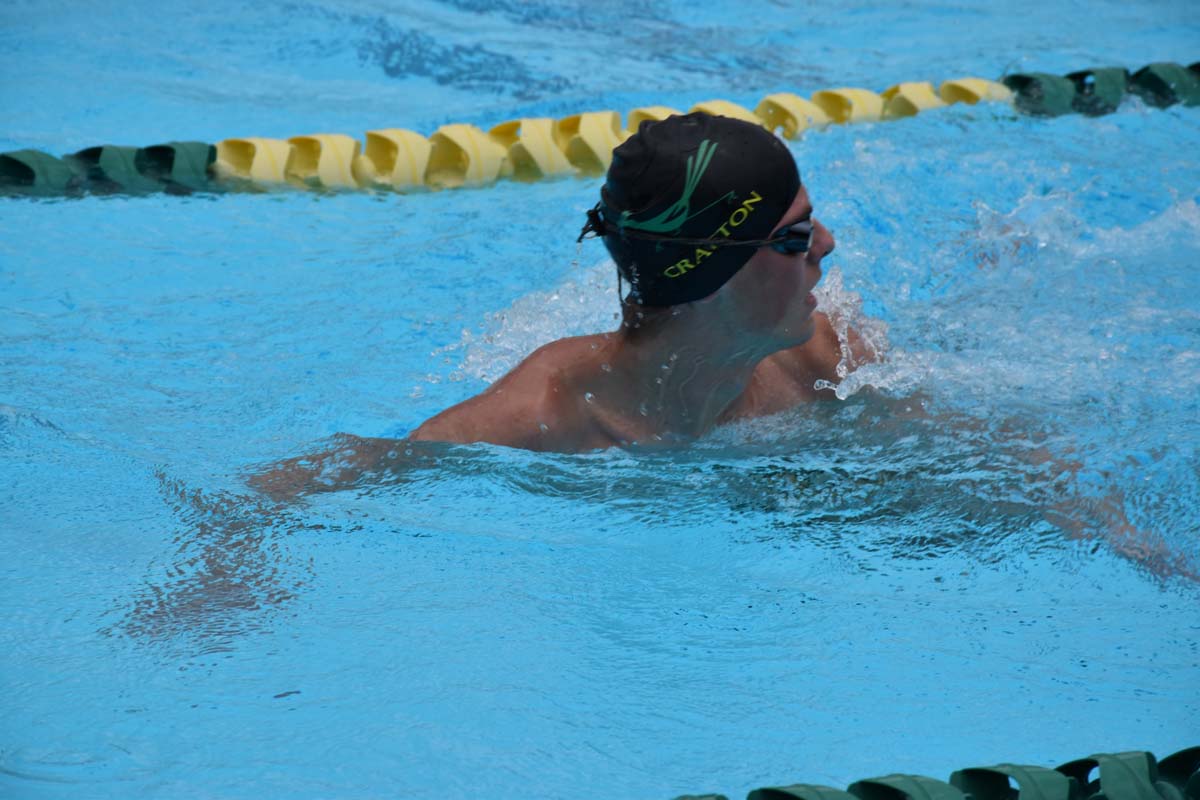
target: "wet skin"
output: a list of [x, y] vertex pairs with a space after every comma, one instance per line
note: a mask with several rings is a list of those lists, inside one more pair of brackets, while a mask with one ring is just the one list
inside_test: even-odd
[[[814, 389], [817, 380], [838, 381], [836, 369], [843, 356], [843, 346], [825, 314], [817, 312], [812, 290], [821, 279], [821, 260], [834, 249], [834, 237], [814, 218], [813, 240], [807, 253], [785, 254], [764, 246], [721, 289], [701, 301], [651, 313], [644, 330], [635, 334], [624, 327], [616, 332], [568, 338], [541, 347], [486, 391], [435, 416], [416, 429], [410, 439], [465, 443], [484, 442], [533, 450], [575, 452], [619, 446], [656, 447], [686, 442], [728, 420], [774, 413], [833, 392]], [[774, 229], [812, 218], [812, 205], [803, 186]], [[862, 362], [870, 357], [855, 335], [848, 344]]]

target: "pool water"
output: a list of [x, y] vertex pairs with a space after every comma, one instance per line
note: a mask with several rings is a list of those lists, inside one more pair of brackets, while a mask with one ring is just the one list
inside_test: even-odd
[[[350, 488], [277, 504], [245, 483], [273, 461], [329, 446], [335, 434], [402, 437], [430, 415], [479, 391], [536, 346], [560, 336], [615, 328], [615, 272], [599, 244], [573, 241], [601, 181], [574, 179], [415, 195], [286, 193], [0, 202], [0, 686], [0, 795], [7, 797], [657, 797], [802, 782], [836, 785], [897, 770], [933, 775], [996, 761], [1052, 765], [1093, 752], [1144, 748], [1163, 755], [1195, 743], [1200, 690], [1200, 109], [1150, 109], [1132, 99], [1107, 118], [1027, 119], [1002, 106], [953, 107], [896, 123], [831, 128], [790, 143], [820, 218], [839, 239], [818, 295], [823, 309], [886, 347], [886, 358], [845, 378], [834, 401], [720, 429], [680, 452], [536, 454], [485, 446], [416, 445]], [[415, 2], [405, 8], [345, 0], [272, 6], [13, 2], [0, 9], [0, 49], [9, 65], [0, 148], [70, 152], [91, 145], [438, 125], [725, 98], [750, 105], [767, 93], [999, 73], [1194, 60], [1200, 24], [1180, 3], [913, 4], [893, 11], [854, 1], [809, 9], [777, 4]]]

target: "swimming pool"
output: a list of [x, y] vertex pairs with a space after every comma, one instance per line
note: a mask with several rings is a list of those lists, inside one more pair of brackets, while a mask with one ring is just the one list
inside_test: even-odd
[[[0, 542], [4, 549], [0, 790], [13, 797], [657, 797], [805, 781], [836, 785], [894, 770], [942, 776], [965, 765], [1002, 760], [1050, 765], [1097, 750], [1145, 748], [1164, 755], [1193, 742], [1200, 709], [1195, 574], [1200, 568], [1200, 275], [1200, 111], [1128, 104], [1111, 117], [1029, 120], [1000, 107], [956, 107], [896, 123], [832, 128], [791, 144], [820, 216], [839, 238], [820, 300], [843, 318], [884, 322], [890, 357], [843, 385], [846, 400], [723, 429], [683, 452], [540, 455], [486, 447], [420, 448], [413, 468], [370, 476], [353, 489], [279, 507], [245, 488], [246, 474], [340, 432], [401, 436], [434, 412], [475, 392], [544, 340], [614, 325], [616, 282], [599, 246], [573, 243], [600, 182], [571, 180], [409, 196], [278, 194], [0, 202]], [[1028, 70], [1192, 60], [1199, 25], [1179, 4], [1043, 3], [961, 9], [928, 2], [900, 12], [852, 2], [818, 10], [758, 5], [413, 3], [402, 12], [368, 1], [264, 6], [124, 3], [85, 13], [72, 4], [12, 3], [1, 10], [0, 49], [23, 72], [0, 89], [5, 107], [23, 110], [0, 130], [0, 147], [67, 152], [92, 144], [439, 125], [723, 97], [751, 104], [764, 93]], [[888, 398], [925, 397], [935, 415], [915, 422], [861, 388], [868, 384]], [[1081, 466], [1074, 477], [1026, 456], [1036, 447]], [[1113, 533], [1112, 500], [1138, 534]]]

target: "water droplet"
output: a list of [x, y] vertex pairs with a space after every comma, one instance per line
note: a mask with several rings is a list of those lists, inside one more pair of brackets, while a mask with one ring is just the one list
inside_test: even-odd
[[663, 382], [662, 378], [660, 377], [658, 378], [656, 378], [656, 384], [657, 384], [661, 385]]
[[391, 460], [395, 460], [398, 456], [398, 452], [394, 449], [388, 451], [386, 455], [387, 459]]
[[601, 368], [604, 372], [609, 373], [612, 371], [611, 365], [607, 363], [601, 363]]
[[543, 423], [539, 423], [539, 428], [542, 433], [544, 433], [548, 432], [548, 427], [547, 425]]
[[639, 413], [643, 416], [648, 416], [648, 410], [644, 402], [639, 405]]
[[411, 448], [406, 448], [404, 452], [406, 456], [412, 456], [413, 452]]
[[594, 401], [594, 394], [590, 392], [585, 392], [584, 397], [586, 402], [591, 403]]

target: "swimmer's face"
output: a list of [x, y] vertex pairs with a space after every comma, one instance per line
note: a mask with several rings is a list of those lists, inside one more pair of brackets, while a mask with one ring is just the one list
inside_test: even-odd
[[805, 187], [801, 186], [790, 206], [774, 227], [774, 232], [799, 222], [811, 220], [813, 227], [812, 240], [808, 251], [792, 254], [781, 253], [770, 247], [761, 247], [729, 283], [737, 284], [736, 295], [747, 328], [774, 334], [783, 346], [795, 346], [808, 340], [813, 334], [815, 324], [811, 316], [816, 309], [816, 298], [810, 293], [822, 277], [821, 260], [835, 248], [834, 236], [813, 215], [813, 207]]

